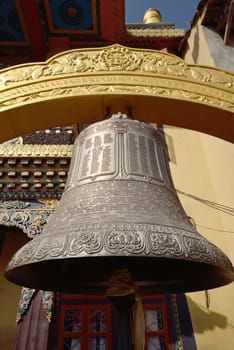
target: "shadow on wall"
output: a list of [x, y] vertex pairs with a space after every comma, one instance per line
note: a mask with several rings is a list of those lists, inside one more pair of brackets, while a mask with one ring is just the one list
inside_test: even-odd
[[194, 332], [199, 333], [203, 333], [209, 330], [212, 330], [216, 328], [220, 328], [225, 329], [228, 325], [227, 317], [223, 315], [202, 307], [201, 307], [194, 302], [191, 298], [187, 296], [187, 301], [189, 306], [190, 312], [193, 322], [193, 328]]

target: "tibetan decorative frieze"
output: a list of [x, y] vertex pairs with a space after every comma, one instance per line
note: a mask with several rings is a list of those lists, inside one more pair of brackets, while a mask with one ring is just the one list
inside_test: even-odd
[[65, 258], [69, 258], [76, 257], [78, 253], [80, 257], [90, 256], [99, 253], [99, 256], [111, 256], [115, 255], [136, 257], [140, 254], [141, 256], [164, 257], [182, 259], [193, 261], [197, 261], [198, 257], [200, 262], [207, 263], [211, 260], [219, 266], [231, 267], [230, 262], [222, 255], [217, 247], [210, 243], [201, 236], [192, 232], [188, 236], [188, 230], [184, 230], [172, 227], [165, 227], [161, 225], [131, 224], [115, 225], [101, 224], [99, 225], [90, 225], [86, 227], [78, 228], [72, 235], [65, 232], [57, 235], [55, 240], [47, 235], [41, 235], [39, 239], [34, 239], [16, 253], [8, 266], [9, 269], [32, 262], [42, 262], [50, 258], [59, 259], [63, 256]]
[[[47, 102], [50, 106], [50, 116], [46, 119], [42, 118], [38, 122], [42, 129], [48, 126], [55, 126], [60, 123], [87, 122], [101, 120], [106, 113], [106, 109], [110, 108], [115, 113], [119, 111], [126, 113], [125, 109], [130, 107], [136, 119], [144, 114], [149, 116], [147, 121], [159, 121], [163, 123], [190, 128], [201, 131], [233, 141], [233, 136], [229, 130], [232, 129], [234, 105], [234, 74], [216, 68], [190, 65], [180, 58], [163, 51], [134, 49], [118, 45], [103, 48], [70, 50], [52, 57], [46, 62], [15, 66], [1, 70], [0, 75], [0, 111], [6, 123], [4, 133], [0, 134], [0, 138], [7, 137], [7, 133], [13, 137], [17, 136], [21, 133], [22, 125], [16, 123], [13, 130], [10, 121], [17, 112], [23, 116], [24, 107], [32, 115], [38, 114], [37, 106], [40, 102], [41, 114], [46, 110]], [[35, 126], [29, 117], [24, 128], [25, 132], [35, 130]], [[222, 124], [227, 124], [230, 128], [216, 128], [212, 127], [222, 115]], [[206, 124], [200, 117], [203, 110], [206, 117]], [[179, 116], [184, 115], [182, 119], [172, 111], [176, 109]], [[162, 103], [162, 99], [167, 99], [167, 103]]]
[[11, 227], [9, 226], [14, 226], [20, 228], [25, 233], [26, 233], [29, 238], [32, 238], [42, 232], [43, 226], [47, 221], [47, 220], [51, 213], [51, 211], [47, 210], [39, 211], [25, 210], [23, 211], [0, 211], [0, 224]]
[[0, 202], [0, 225], [8, 226], [9, 227], [14, 226], [20, 228], [29, 238], [33, 238], [42, 232], [43, 228], [47, 221], [49, 217], [54, 211], [58, 201], [52, 200], [45, 200], [44, 202], [30, 201], [31, 202], [23, 201], [4, 201]]
[[3, 210], [21, 209], [25, 209], [29, 207], [30, 207], [31, 204], [28, 202], [22, 201], [16, 200], [18, 201], [0, 201], [0, 211]]
[[[213, 68], [188, 65], [180, 58], [162, 51], [145, 50], [133, 49], [118, 45], [114, 45], [103, 49], [78, 49], [63, 53], [51, 58], [45, 63], [30, 64], [12, 67], [1, 71], [0, 76], [0, 88], [15, 86], [31, 81], [36, 83], [41, 79], [49, 79], [53, 82], [52, 78], [59, 76], [65, 76], [69, 74], [80, 73], [101, 72], [105, 71], [110, 72], [123, 72], [125, 71], [141, 73], [150, 73], [170, 76], [185, 77], [195, 82], [202, 83], [209, 83], [217, 87], [218, 86], [234, 91], [234, 83], [233, 74]], [[3, 100], [5, 96], [11, 96], [9, 91], [5, 94], [0, 95]], [[56, 85], [55, 81], [51, 86]]]
[[37, 157], [44, 158], [60, 158], [66, 157], [70, 158], [73, 147], [73, 145], [54, 145], [42, 144], [38, 145], [26, 144], [0, 144], [0, 159], [3, 158], [31, 158]]

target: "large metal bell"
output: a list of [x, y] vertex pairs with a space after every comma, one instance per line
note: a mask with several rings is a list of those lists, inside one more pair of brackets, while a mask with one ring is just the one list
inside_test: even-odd
[[55, 212], [46, 225], [41, 235], [32, 240], [16, 252], [9, 264], [6, 273], [7, 279], [21, 285], [39, 289], [78, 293], [102, 293], [106, 290], [108, 281], [115, 270], [126, 269], [130, 272], [132, 279], [143, 293], [176, 292], [194, 291], [218, 287], [233, 282], [233, 268], [231, 263], [221, 250], [201, 236], [195, 229], [184, 212], [172, 183], [169, 168], [166, 148], [164, 140], [154, 128], [147, 124], [118, 115], [108, 119], [91, 125], [80, 134], [75, 143], [66, 188]]

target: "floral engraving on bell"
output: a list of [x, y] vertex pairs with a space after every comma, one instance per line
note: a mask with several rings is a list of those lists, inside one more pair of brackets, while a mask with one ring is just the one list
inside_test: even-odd
[[28, 244], [24, 246], [19, 250], [16, 253], [13, 257], [11, 261], [9, 262], [8, 267], [9, 269], [18, 265], [23, 265], [29, 262], [33, 257], [38, 245], [38, 242], [35, 240], [31, 240]]
[[71, 234], [57, 235], [56, 239], [47, 236], [34, 238], [18, 251], [8, 265], [7, 270], [32, 262], [38, 262], [52, 258], [57, 259], [87, 256], [97, 254], [101, 256], [119, 255], [124, 256], [151, 256], [172, 257], [189, 261], [198, 261], [202, 263], [212, 262], [213, 265], [222, 266], [230, 268], [231, 264], [219, 248], [205, 240], [203, 237], [197, 238], [193, 231], [189, 231], [168, 226], [126, 223], [122, 224], [104, 223], [106, 224], [90, 224], [86, 225], [82, 224], [80, 228], [77, 228], [75, 233]]
[[103, 248], [102, 239], [101, 241], [101, 236], [99, 233], [89, 232], [81, 232], [70, 236], [72, 237], [69, 241], [68, 246], [68, 255], [71, 256], [76, 255], [84, 251], [87, 254], [95, 254], [102, 250]]
[[195, 258], [195, 257], [198, 259], [202, 258], [203, 260], [207, 260], [207, 262], [212, 261], [212, 254], [208, 245], [204, 240], [205, 239], [199, 239], [187, 237], [184, 237], [184, 243], [189, 255]]
[[112, 254], [124, 253], [139, 254], [145, 251], [145, 245], [144, 232], [134, 232], [117, 231], [115, 230], [106, 234], [105, 235], [105, 246], [106, 250]]
[[153, 254], [157, 255], [168, 256], [179, 256], [184, 255], [184, 253], [181, 241], [178, 236], [171, 234], [152, 232], [150, 232], [149, 237], [149, 242], [150, 250]]
[[40, 242], [36, 250], [35, 254], [35, 258], [38, 260], [42, 260], [48, 256], [56, 258], [62, 255], [66, 246], [66, 237], [62, 236], [57, 236], [55, 241], [54, 237], [50, 237], [46, 236], [48, 237], [43, 237], [43, 239], [36, 241]]

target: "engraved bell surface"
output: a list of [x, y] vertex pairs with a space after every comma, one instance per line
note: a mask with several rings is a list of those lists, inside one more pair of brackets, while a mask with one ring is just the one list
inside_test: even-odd
[[50, 218], [41, 235], [33, 239], [17, 251], [7, 267], [6, 276], [10, 281], [24, 286], [38, 289], [77, 293], [103, 293], [113, 272], [118, 269], [127, 268], [139, 289], [145, 293], [194, 291], [218, 287], [233, 282], [233, 267], [226, 255], [218, 248], [203, 237], [193, 227], [179, 201], [170, 176], [166, 146], [164, 139], [154, 128], [145, 123], [130, 119], [119, 114], [109, 119], [91, 125], [82, 131], [75, 141], [68, 178], [65, 190], [55, 212]]

